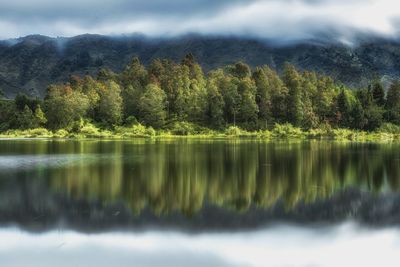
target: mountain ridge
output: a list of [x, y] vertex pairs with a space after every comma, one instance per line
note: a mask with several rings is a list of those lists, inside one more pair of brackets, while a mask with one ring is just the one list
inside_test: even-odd
[[281, 72], [283, 64], [288, 61], [301, 70], [310, 70], [333, 77], [337, 81], [352, 87], [366, 86], [370, 80], [377, 78], [385, 81], [400, 78], [400, 43], [396, 40], [374, 38], [362, 40], [354, 46], [349, 46], [336, 42], [308, 42], [279, 45], [266, 40], [235, 37], [188, 35], [171, 38], [152, 38], [137, 34], [117, 37], [98, 35], [86, 34], [73, 37], [51, 37], [40, 35], [31, 35], [19, 38], [0, 41], [0, 87], [7, 97], [13, 97], [20, 92], [33, 96], [44, 97], [48, 84], [68, 81], [69, 75], [95, 75], [100, 68], [108, 68], [114, 71], [121, 71], [135, 55], [146, 65], [156, 58], [168, 58], [179, 62], [188, 53], [192, 53], [205, 71], [239, 61], [243, 61], [251, 66], [268, 65]]

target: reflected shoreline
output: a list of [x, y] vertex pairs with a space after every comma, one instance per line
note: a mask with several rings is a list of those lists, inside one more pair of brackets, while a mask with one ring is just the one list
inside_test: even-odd
[[238, 231], [246, 229], [255, 229], [281, 221], [299, 224], [330, 224], [352, 219], [364, 225], [377, 226], [400, 225], [400, 144], [362, 144], [319, 141], [291, 142], [268, 142], [232, 140], [183, 140], [80, 141], [74, 140], [62, 141], [12, 140], [0, 142], [0, 224], [5, 225], [18, 225], [31, 231], [44, 231], [62, 226], [84, 232], [93, 232], [116, 228], [136, 229], [153, 228], [175, 229], [191, 232], [214, 231]]
[[[263, 209], [253, 206], [241, 212], [207, 204], [194, 215], [188, 216], [176, 211], [159, 217], [150, 209], [144, 209], [140, 215], [134, 214], [121, 203], [105, 205], [95, 201], [88, 202], [84, 200], [79, 201], [58, 197], [46, 200], [50, 203], [47, 207], [42, 204], [39, 211], [33, 206], [0, 208], [0, 225], [4, 227], [15, 226], [30, 232], [46, 232], [54, 230], [69, 229], [84, 233], [100, 233], [118, 229], [131, 232], [139, 232], [152, 230], [175, 231], [196, 234], [208, 232], [222, 233], [252, 231], [271, 228], [281, 224], [288, 224], [299, 227], [328, 227], [339, 224], [350, 219], [366, 228], [379, 229], [391, 226], [400, 226], [400, 194], [395, 193], [380, 195], [375, 195], [355, 189], [348, 189], [328, 199], [314, 203], [301, 203], [290, 209], [286, 209], [282, 202], [278, 202], [272, 207], [268, 209]], [[17, 214], [14, 209], [20, 210]]]

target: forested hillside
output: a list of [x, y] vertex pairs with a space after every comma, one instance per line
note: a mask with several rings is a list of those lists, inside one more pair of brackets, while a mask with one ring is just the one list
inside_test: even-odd
[[85, 35], [69, 38], [53, 38], [34, 35], [0, 42], [0, 87], [4, 92], [6, 96], [13, 98], [19, 91], [28, 95], [44, 97], [49, 84], [68, 81], [70, 75], [95, 75], [100, 68], [108, 68], [116, 72], [121, 72], [134, 56], [138, 56], [144, 65], [148, 66], [155, 58], [162, 58], [171, 59], [178, 62], [188, 53], [193, 53], [205, 72], [220, 67], [240, 61], [248, 64], [252, 67], [267, 65], [281, 74], [285, 62], [289, 62], [301, 70], [315, 71], [321, 74], [329, 75], [337, 82], [343, 83], [353, 88], [367, 86], [370, 80], [377, 78], [382, 80], [386, 86], [393, 79], [400, 77], [400, 44], [395, 41], [380, 39], [364, 39], [352, 47], [333, 42], [319, 43], [312, 43], [308, 42], [293, 44], [275, 44], [265, 40], [244, 38], [224, 37], [211, 37], [195, 35], [189, 35], [177, 38], [151, 38], [140, 36], [118, 37], [111, 37], [96, 35]]

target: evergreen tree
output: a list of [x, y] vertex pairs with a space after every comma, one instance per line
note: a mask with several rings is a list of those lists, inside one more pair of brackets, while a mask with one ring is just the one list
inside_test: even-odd
[[257, 121], [258, 107], [256, 103], [255, 95], [256, 91], [256, 88], [253, 81], [249, 78], [244, 78], [238, 82], [238, 91], [240, 95], [239, 113], [238, 111], [240, 121], [244, 123], [247, 126], [255, 127], [256, 121]]
[[366, 123], [365, 114], [364, 115], [364, 110], [360, 102], [357, 100], [352, 109], [351, 114], [351, 122], [350, 124], [351, 128], [356, 129], [360, 129], [361, 131], [364, 127]]
[[140, 100], [139, 108], [140, 110], [140, 118], [143, 122], [146, 125], [158, 128], [162, 127], [165, 123], [166, 115], [165, 107], [166, 109], [166, 95], [157, 85], [153, 84], [149, 84], [146, 88], [144, 93]]
[[256, 68], [252, 76], [256, 86], [256, 101], [259, 111], [258, 116], [260, 120], [264, 123], [266, 128], [272, 121], [271, 116], [272, 118], [271, 97], [271, 91], [270, 84], [264, 71], [262, 68]]
[[296, 70], [294, 66], [289, 64], [285, 64], [284, 71], [283, 80], [285, 84], [288, 89], [287, 106], [288, 107], [287, 114], [287, 120], [291, 123], [296, 126], [300, 126], [302, 122], [303, 118], [303, 113], [301, 89], [301, 77]]
[[17, 114], [17, 127], [21, 129], [28, 129], [35, 128], [35, 118], [33, 113], [31, 109], [26, 105], [25, 106], [23, 110]]
[[382, 85], [379, 81], [374, 81], [373, 85], [372, 86], [372, 94], [373, 100], [376, 105], [380, 107], [383, 107], [385, 104], [385, 94], [384, 89]]
[[138, 116], [139, 110], [139, 101], [141, 96], [148, 81], [148, 75], [147, 71], [138, 58], [134, 57], [129, 65], [125, 69], [120, 76], [120, 80], [122, 85], [121, 91], [121, 95], [123, 103], [123, 114], [125, 118], [132, 116]]
[[232, 74], [236, 77], [240, 79], [247, 78], [245, 77], [250, 77], [251, 73], [251, 71], [250, 67], [246, 64], [242, 62], [239, 62], [235, 64], [232, 70]]
[[42, 110], [40, 105], [38, 105], [35, 110], [34, 114], [35, 120], [35, 124], [38, 126], [42, 127], [46, 124], [47, 120], [45, 115], [43, 111]]
[[225, 104], [223, 98], [217, 87], [215, 83], [216, 82], [210, 81], [207, 86], [208, 90], [208, 94], [207, 99], [208, 97], [207, 119], [207, 123], [213, 127], [217, 129], [221, 129], [224, 125], [225, 124], [224, 119], [224, 106]]
[[349, 119], [351, 111], [351, 107], [348, 95], [344, 89], [342, 89], [337, 98], [337, 121], [340, 127], [349, 127], [350, 125], [350, 119]]
[[[284, 86], [283, 82], [275, 71], [268, 67], [263, 67], [264, 72], [267, 77], [268, 82], [270, 87], [271, 97], [271, 110], [272, 116], [271, 120], [274, 122], [287, 122], [287, 102], [288, 90], [286, 86]], [[273, 125], [271, 122], [269, 125]]]
[[385, 109], [386, 109], [385, 116], [388, 121], [400, 125], [400, 81], [396, 81], [391, 84], [387, 94], [387, 99]]

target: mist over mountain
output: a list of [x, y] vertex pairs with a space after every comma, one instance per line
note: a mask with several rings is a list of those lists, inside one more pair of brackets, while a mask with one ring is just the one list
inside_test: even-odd
[[256, 38], [197, 35], [192, 34], [179, 37], [170, 37], [156, 38], [137, 35], [114, 37], [98, 35], [83, 35], [67, 38], [55, 38], [38, 35], [32, 35], [20, 38], [0, 41], [0, 87], [7, 97], [14, 97], [19, 91], [34, 96], [44, 96], [48, 85], [52, 83], [65, 82], [70, 75], [95, 75], [100, 68], [108, 68], [114, 71], [121, 71], [135, 55], [146, 65], [156, 58], [166, 58], [179, 61], [188, 53], [192, 53], [203, 68], [205, 72], [224, 65], [242, 61], [252, 66], [267, 64], [281, 72], [284, 62], [290, 62], [300, 69], [305, 70], [312, 70], [332, 76], [336, 81], [355, 88], [367, 85], [371, 79], [378, 78], [386, 81], [400, 77], [400, 43], [393, 39], [361, 37], [355, 45], [346, 45], [338, 41], [332, 42], [328, 36], [326, 41], [307, 41], [288, 43], [277, 43]]

